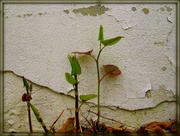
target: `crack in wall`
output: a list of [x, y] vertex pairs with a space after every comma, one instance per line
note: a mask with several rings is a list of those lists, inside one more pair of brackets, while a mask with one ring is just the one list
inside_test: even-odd
[[[158, 89], [160, 90], [148, 90], [143, 98], [140, 98], [138, 99], [150, 99], [154, 100], [154, 105], [142, 108], [128, 109], [128, 107], [126, 108], [122, 108], [121, 105], [125, 104], [127, 102], [133, 101], [137, 99], [139, 98], [129, 98], [130, 99], [128, 99], [124, 102], [120, 104], [120, 106], [107, 105], [105, 105], [101, 104], [101, 107], [105, 107], [109, 109], [114, 110], [118, 109], [130, 111], [144, 110], [148, 109], [155, 108], [164, 103], [168, 103], [166, 102], [173, 103], [171, 102], [175, 103], [177, 102], [176, 97], [176, 95], [173, 95], [173, 92], [166, 90], [164, 86], [162, 86]], [[66, 96], [72, 99], [75, 99], [74, 96], [60, 92], [57, 92], [46, 86], [40, 85], [36, 83], [34, 83], [28, 79], [25, 79], [29, 82], [34, 85], [38, 86], [39, 89], [38, 90], [34, 90], [34, 91], [38, 91], [40, 89], [47, 89], [55, 93], [59, 94], [63, 96]], [[10, 73], [18, 77], [23, 78], [23, 76], [17, 74], [12, 71], [8, 70], [2, 72], [5, 73], [3, 74]], [[98, 106], [95, 103], [91, 102], [86, 102], [86, 106], [87, 105], [92, 108]], [[165, 94], [165, 91], [167, 94], [166, 95], [162, 101], [158, 101], [158, 96], [160, 95], [162, 96], [163, 91]], [[159, 92], [159, 95], [156, 94], [156, 92]], [[168, 93], [166, 92], [168, 92], [170, 93]], [[22, 86], [23, 88], [23, 85]]]
[[[111, 121], [102, 118], [101, 122], [102, 121], [106, 123], [114, 126], [122, 124], [128, 124], [129, 126], [138, 127], [138, 128], [143, 124], [145, 124], [158, 119], [156, 118], [160, 117], [164, 119], [164, 120], [173, 119], [175, 118], [175, 113], [174, 111], [176, 102], [172, 101], [165, 101], [160, 103], [154, 107], [150, 107], [142, 109], [131, 110], [122, 108], [105, 105], [101, 105], [101, 115], [108, 118], [112, 119]], [[32, 98], [33, 96], [32, 102], [38, 109], [43, 119], [47, 125], [51, 125], [53, 120], [58, 116], [59, 111], [63, 111], [61, 110], [65, 108], [65, 112], [59, 122], [57, 122], [56, 127], [60, 128], [67, 118], [74, 115], [74, 98], [65, 94], [55, 92], [51, 89], [47, 87], [32, 83], [34, 87], [33, 86]], [[13, 91], [21, 87], [21, 80], [22, 76], [16, 74], [12, 71], [7, 70], [3, 72], [6, 79], [6, 85], [8, 85], [15, 80], [18, 80], [13, 84], [20, 86], [17, 88], [12, 88], [11, 93], [6, 87], [6, 93], [5, 98], [6, 102], [4, 111], [4, 115], [5, 119], [4, 120], [5, 132], [9, 132], [12, 130], [16, 132], [28, 131], [28, 127], [24, 125], [28, 123], [26, 119], [27, 116], [26, 105], [25, 103], [19, 101], [21, 94], [25, 88], [20, 91]], [[91, 102], [87, 102], [81, 107], [80, 111], [84, 116], [88, 116], [88, 118], [97, 119], [97, 115], [88, 111], [90, 110], [96, 113], [97, 109], [97, 105]], [[43, 131], [41, 127], [33, 115], [32, 114], [33, 125], [39, 132]], [[165, 117], [161, 117], [161, 114], [167, 114]], [[120, 124], [113, 121], [114, 120], [119, 120]], [[13, 93], [13, 96], [9, 97], [10, 96], [6, 96], [10, 94]], [[9, 78], [13, 80], [11, 81], [7, 82]], [[27, 79], [28, 83], [32, 82]], [[9, 104], [10, 100], [12, 104]], [[16, 98], [14, 102], [14, 97]], [[84, 121], [83, 119], [80, 121]], [[22, 87], [23, 89], [23, 82]]]
[[[17, 74], [13, 71], [9, 70], [6, 70], [2, 72], [5, 73], [12, 73], [14, 75], [23, 79], [23, 77], [29, 82], [32, 84], [39, 86], [40, 88], [44, 88], [52, 91], [58, 94], [59, 94], [71, 97], [71, 98], [75, 98], [72, 96], [61, 92], [57, 92], [50, 88], [46, 86], [35, 83], [23, 76]], [[23, 81], [23, 80], [22, 79], [22, 81]]]

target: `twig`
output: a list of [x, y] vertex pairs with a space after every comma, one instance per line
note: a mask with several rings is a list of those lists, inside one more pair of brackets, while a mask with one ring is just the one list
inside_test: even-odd
[[[30, 133], [33, 133], [33, 129], [32, 130], [31, 111], [30, 111], [30, 101], [28, 97], [28, 101], [27, 100], [28, 120], [29, 120], [29, 128], [30, 128]], [[28, 96], [29, 97], [29, 96]]]
[[[79, 128], [81, 133], [84, 133], [82, 131], [82, 127], [80, 122], [79, 120]], [[80, 116], [79, 119], [80, 120]]]
[[[99, 116], [105, 119], [113, 121], [121, 124], [125, 126], [127, 126], [132, 128], [139, 129], [137, 127], [131, 126], [121, 122], [120, 121], [108, 118], [101, 115]], [[87, 111], [90, 112], [94, 114], [98, 115], [98, 114], [90, 110]]]
[[[97, 133], [96, 125], [92, 118], [90, 118], [90, 120], [92, 124], [92, 128], [94, 133]], [[99, 124], [98, 123], [98, 125], [99, 125]]]
[[59, 119], [63, 113], [65, 111], [63, 110], [58, 117], [53, 123], [50, 127], [50, 131], [54, 129], [53, 128], [55, 124]]
[[92, 124], [86, 119], [88, 118], [85, 118], [81, 113], [81, 115], [88, 123], [92, 128]]

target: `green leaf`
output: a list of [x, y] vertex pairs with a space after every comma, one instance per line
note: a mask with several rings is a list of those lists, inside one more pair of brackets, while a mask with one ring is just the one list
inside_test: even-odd
[[100, 41], [104, 40], [103, 27], [104, 26], [100, 25], [99, 32], [98, 40]]
[[105, 46], [110, 46], [115, 44], [121, 40], [121, 38], [125, 38], [123, 36], [119, 36], [114, 38], [113, 38], [101, 41], [101, 43]]
[[73, 130], [74, 129], [74, 125], [71, 123], [67, 125], [66, 130], [67, 131]]
[[43, 124], [43, 122], [38, 110], [35, 106], [30, 103], [31, 109], [33, 110], [34, 114], [36, 117], [36, 118], [39, 122], [39, 123]]
[[72, 60], [73, 58], [73, 63], [74, 75], [80, 75], [81, 73], [81, 68], [79, 63], [76, 57], [73, 56]]
[[72, 68], [71, 73], [71, 75], [80, 75], [81, 73], [81, 68], [79, 63], [76, 57], [73, 56], [73, 57], [69, 55], [68, 54], [68, 58], [71, 65], [71, 70]]
[[30, 103], [30, 106], [33, 111], [35, 116], [36, 116], [37, 120], [40, 118], [40, 115], [38, 110], [35, 106]]
[[23, 76], [23, 83], [26, 88], [30, 87], [29, 86], [29, 85], [25, 78]]
[[83, 102], [90, 100], [97, 97], [97, 95], [95, 94], [89, 94], [85, 95], [80, 95], [80, 100]]
[[30, 103], [30, 106], [33, 111], [34, 114], [36, 118], [43, 128], [46, 133], [48, 133], [48, 130], [45, 125], [42, 118], [41, 118], [40, 114], [38, 110], [35, 106]]
[[73, 78], [75, 77], [70, 76], [72, 75], [68, 73], [65, 73], [66, 80], [71, 84], [74, 85], [77, 81]]

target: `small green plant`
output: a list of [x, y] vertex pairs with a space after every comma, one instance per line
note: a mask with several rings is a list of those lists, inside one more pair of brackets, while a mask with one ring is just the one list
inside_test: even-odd
[[32, 99], [31, 95], [32, 89], [32, 85], [29, 86], [28, 82], [26, 81], [24, 77], [23, 78], [23, 83], [25, 88], [26, 86], [26, 94], [25, 92], [22, 96], [22, 100], [23, 102], [27, 102], [28, 117], [29, 123], [29, 128], [31, 133], [33, 133], [32, 124], [31, 118], [30, 103], [31, 98]]
[[73, 85], [73, 89], [75, 94], [75, 112], [76, 126], [76, 130], [79, 130], [79, 113], [78, 106], [79, 108], [78, 103], [78, 96], [79, 98], [78, 93], [78, 75], [82, 74], [81, 73], [81, 68], [79, 63], [76, 57], [74, 56], [72, 56], [68, 55], [68, 57], [71, 67], [71, 74], [69, 73], [65, 73], [66, 80], [71, 84]]
[[80, 108], [84, 102], [86, 102], [88, 100], [92, 99], [96, 97], [97, 96], [93, 94], [83, 95], [80, 96], [80, 101], [81, 99], [82, 103], [79, 107], [78, 101], [79, 103], [78, 87], [79, 82], [78, 79], [78, 75], [82, 74], [81, 73], [81, 67], [75, 55], [74, 56], [68, 55], [68, 57], [71, 67], [71, 74], [67, 72], [65, 73], [65, 77], [68, 82], [69, 83], [73, 86], [73, 90], [75, 94], [75, 116], [76, 128], [76, 132], [78, 132], [80, 128], [79, 121], [79, 112]]
[[[73, 87], [72, 91], [73, 90], [75, 94], [75, 114], [76, 128], [76, 132], [78, 132], [80, 128], [79, 119], [79, 112], [82, 105], [87, 101], [97, 97], [98, 103], [97, 101], [98, 105], [97, 114], [98, 118], [97, 122], [99, 126], [100, 122], [100, 98], [101, 86], [101, 82], [106, 76], [110, 74], [110, 75], [117, 76], [121, 74], [121, 73], [120, 69], [116, 66], [111, 64], [103, 65], [103, 69], [104, 68], [106, 72], [102, 77], [100, 74], [100, 69], [99, 62], [100, 56], [102, 52], [106, 47], [111, 46], [115, 44], [120, 41], [123, 36], [117, 36], [117, 37], [105, 40], [104, 39], [103, 26], [101, 25], [99, 29], [99, 34], [98, 39], [100, 42], [99, 47], [99, 51], [97, 57], [94, 57], [92, 54], [93, 50], [92, 50], [85, 52], [71, 52], [75, 55], [72, 55], [74, 56], [68, 55], [68, 59], [70, 63], [71, 67], [71, 73], [66, 72], [65, 75], [65, 77], [68, 83], [70, 83]], [[88, 55], [93, 58], [93, 59], [96, 63], [97, 77], [97, 95], [95, 94], [80, 95], [80, 97], [79, 98], [78, 92], [78, 86], [80, 82], [78, 80], [78, 75], [82, 74], [81, 73], [81, 67], [76, 56], [76, 54], [84, 55]], [[33, 98], [31, 97], [32, 87], [32, 83], [29, 87], [29, 85], [25, 78], [23, 76], [23, 81], [24, 85], [26, 88], [26, 93], [23, 94], [22, 99], [23, 102], [27, 102], [28, 115], [30, 132], [32, 133], [33, 132], [32, 125], [30, 108], [31, 108], [38, 121], [42, 126], [45, 132], [47, 133], [49, 132], [40, 115], [38, 109], [29, 101]], [[80, 107], [79, 105], [79, 100], [80, 98], [81, 103]]]
[[23, 83], [26, 88], [26, 94], [25, 92], [22, 96], [22, 100], [23, 102], [27, 102], [28, 117], [29, 123], [30, 132], [33, 133], [32, 125], [31, 116], [31, 112], [30, 108], [31, 108], [35, 116], [38, 121], [42, 126], [46, 134], [47, 133], [49, 132], [47, 128], [46, 127], [46, 126], [43, 121], [43, 119], [42, 119], [38, 110], [33, 104], [31, 104], [30, 100], [32, 99], [31, 95], [32, 89], [32, 83], [29, 87], [29, 85], [26, 79], [23, 77]]
[[120, 38], [124, 38], [123, 36], [119, 36], [112, 38], [104, 40], [104, 36], [103, 27], [104, 26], [100, 25], [98, 39], [100, 43], [99, 44], [99, 51], [97, 57], [94, 57], [92, 54], [93, 50], [92, 50], [85, 52], [72, 52], [75, 54], [88, 55], [93, 58], [93, 59], [96, 63], [97, 77], [97, 89], [98, 95], [97, 93], [98, 101], [98, 121], [97, 121], [99, 125], [100, 121], [100, 94], [101, 86], [101, 82], [104, 78], [105, 77], [109, 74], [116, 76], [120, 75], [121, 73], [121, 72], [117, 66], [109, 64], [107, 65], [103, 65], [104, 68], [106, 72], [105, 75], [104, 74], [101, 78], [100, 71], [99, 62], [100, 56], [102, 52], [105, 48], [113, 45], [117, 43], [122, 39]]

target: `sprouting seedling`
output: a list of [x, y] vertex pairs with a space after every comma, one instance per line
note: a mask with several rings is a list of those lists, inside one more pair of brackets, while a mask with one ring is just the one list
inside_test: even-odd
[[76, 131], [80, 130], [79, 129], [79, 111], [78, 106], [79, 108], [78, 99], [78, 75], [82, 74], [81, 73], [81, 68], [79, 63], [76, 57], [77, 56], [74, 56], [68, 55], [68, 57], [71, 67], [71, 74], [67, 72], [68, 73], [65, 73], [66, 80], [71, 84], [73, 85], [73, 89], [75, 94], [75, 115], [76, 127]]
[[32, 89], [32, 83], [29, 87], [29, 85], [26, 79], [23, 77], [23, 83], [26, 88], [26, 94], [25, 92], [22, 96], [22, 100], [23, 102], [27, 102], [28, 115], [29, 123], [30, 132], [33, 133], [32, 125], [31, 116], [31, 112], [30, 108], [32, 109], [34, 114], [38, 121], [42, 126], [45, 132], [47, 133], [49, 132], [47, 128], [46, 127], [46, 126], [43, 121], [43, 119], [42, 119], [38, 110], [33, 104], [31, 104], [30, 100], [32, 99], [31, 95]]
[[31, 84], [29, 88], [29, 85], [25, 78], [23, 76], [23, 83], [25, 88], [26, 86], [26, 94], [25, 92], [22, 96], [22, 100], [23, 102], [27, 102], [28, 117], [29, 123], [29, 128], [31, 133], [33, 133], [32, 124], [31, 118], [30, 103], [31, 98], [32, 100], [31, 93], [32, 89], [32, 85]]
[[68, 55], [68, 57], [71, 67], [71, 74], [67, 72], [65, 74], [66, 79], [69, 83], [73, 85], [73, 89], [75, 93], [75, 116], [76, 126], [76, 130], [77, 132], [80, 128], [79, 121], [79, 112], [80, 108], [85, 102], [94, 98], [98, 96], [94, 94], [80, 95], [81, 104], [79, 107], [78, 100], [79, 102], [78, 90], [78, 86], [79, 82], [78, 79], [78, 75], [82, 74], [81, 73], [81, 68], [79, 63], [76, 57], [77, 56], [74, 56]]
[[100, 73], [99, 62], [100, 56], [105, 47], [111, 46], [117, 43], [122, 39], [120, 38], [124, 38], [123, 36], [119, 36], [112, 38], [104, 40], [104, 36], [103, 27], [104, 26], [100, 25], [98, 39], [100, 42], [99, 46], [99, 50], [98, 54], [96, 58], [92, 55], [91, 55], [93, 51], [94, 50], [92, 50], [85, 52], [73, 52], [74, 54], [78, 54], [83, 55], [81, 54], [88, 55], [94, 59], [96, 63], [97, 76], [98, 80], [97, 79], [98, 84], [97, 82], [98, 102], [97, 101], [98, 105], [98, 125], [100, 122], [100, 96], [101, 84], [100, 84], [102, 80], [105, 77], [109, 74], [116, 76], [120, 75], [121, 73], [121, 72], [117, 66], [108, 64], [103, 66], [106, 72], [106, 74], [105, 75], [101, 77]]

